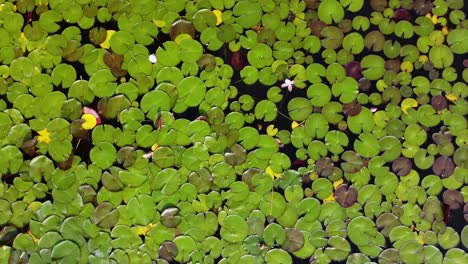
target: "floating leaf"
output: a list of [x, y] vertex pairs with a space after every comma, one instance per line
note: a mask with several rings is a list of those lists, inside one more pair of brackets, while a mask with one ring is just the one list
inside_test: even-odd
[[338, 23], [339, 22], [343, 19], [344, 15], [344, 11], [343, 7], [338, 1], [334, 0], [325, 0], [320, 3], [318, 9], [319, 19], [324, 22], [328, 24], [332, 24], [332, 22]]

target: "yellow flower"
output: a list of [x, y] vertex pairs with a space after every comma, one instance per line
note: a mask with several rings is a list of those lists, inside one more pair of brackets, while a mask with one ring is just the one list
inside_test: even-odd
[[105, 41], [100, 44], [101, 47], [105, 49], [109, 49], [110, 47], [110, 40], [112, 36], [115, 32], [115, 30], [107, 30], [107, 33]]
[[37, 141], [39, 142], [43, 142], [47, 144], [49, 144], [51, 140], [50, 137], [50, 133], [45, 127], [45, 129], [38, 131], [39, 136], [37, 137]]
[[86, 113], [81, 116], [81, 118], [85, 121], [82, 125], [82, 128], [86, 130], [90, 130], [94, 128], [97, 124], [97, 120], [95, 116], [91, 114]]
[[216, 25], [220, 25], [222, 22], [222, 12], [219, 10], [213, 10], [212, 12], [216, 17], [217, 20]]
[[279, 178], [281, 177], [281, 173], [276, 173], [272, 170], [270, 166], [268, 166], [265, 171], [268, 174], [273, 178], [271, 179]]

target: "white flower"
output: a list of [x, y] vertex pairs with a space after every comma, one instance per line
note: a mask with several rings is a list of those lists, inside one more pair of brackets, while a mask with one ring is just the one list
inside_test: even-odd
[[157, 58], [156, 58], [155, 54], [150, 54], [148, 58], [150, 62], [155, 63], [157, 62]]
[[142, 158], [148, 159], [152, 157], [153, 152], [148, 152], [144, 154], [143, 154]]
[[285, 88], [287, 87], [289, 92], [291, 92], [293, 88], [294, 84], [294, 80], [285, 79], [284, 83], [281, 86], [281, 88]]

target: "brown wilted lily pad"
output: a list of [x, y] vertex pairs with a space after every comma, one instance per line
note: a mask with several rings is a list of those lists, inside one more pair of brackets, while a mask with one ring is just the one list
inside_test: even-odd
[[450, 157], [444, 156], [440, 156], [435, 160], [432, 168], [434, 173], [435, 174], [439, 176], [446, 177], [448, 177], [452, 175], [454, 171], [455, 167], [455, 165]]
[[365, 46], [366, 48], [375, 52], [381, 51], [383, 49], [385, 41], [385, 37], [384, 36], [381, 32], [377, 31], [370, 31], [365, 37]]
[[432, 11], [433, 5], [432, 1], [422, 0], [415, 0], [413, 4], [413, 7], [417, 14], [423, 16]]
[[444, 204], [448, 205], [450, 208], [451, 209], [457, 209], [461, 207], [463, 205], [464, 201], [463, 196], [460, 191], [456, 190], [445, 190], [443, 194], [443, 198]]
[[436, 95], [431, 98], [431, 104], [433, 108], [437, 111], [447, 108], [448, 105], [448, 101], [444, 96], [440, 95]]
[[106, 52], [103, 57], [103, 60], [105, 64], [109, 67], [110, 67], [112, 74], [117, 78], [119, 78], [127, 75], [127, 70], [122, 69], [122, 64], [124, 60], [124, 59], [123, 55], [116, 54], [108, 52]]
[[184, 19], [179, 19], [173, 23], [170, 30], [170, 34], [171, 40], [175, 40], [175, 38], [179, 35], [184, 33], [189, 35], [193, 38], [195, 38], [196, 31], [195, 28], [191, 22]]
[[320, 160], [316, 162], [315, 166], [315, 170], [320, 176], [325, 177], [332, 175], [334, 168], [334, 164], [332, 160], [330, 158], [326, 157], [325, 158], [321, 158]]
[[400, 67], [401, 63], [399, 59], [395, 59], [393, 60], [389, 60], [385, 62], [385, 69], [389, 71], [394, 71], [392, 72], [398, 73], [400, 71]]
[[359, 114], [361, 112], [362, 108], [361, 104], [359, 104], [355, 99], [354, 101], [348, 104], [344, 104], [343, 107], [343, 113], [348, 116], [355, 116]]
[[412, 168], [412, 164], [410, 160], [408, 158], [404, 157], [400, 157], [393, 161], [392, 166], [392, 171], [399, 176], [404, 176], [408, 175]]
[[166, 208], [161, 214], [160, 220], [163, 225], [169, 228], [172, 228], [177, 226], [181, 220], [181, 216], [177, 215], [179, 213], [179, 209], [177, 208]]
[[396, 22], [404, 20], [409, 21], [411, 20], [411, 15], [409, 11], [405, 9], [401, 8], [400, 8], [396, 10], [395, 9], [394, 16], [392, 19]]
[[321, 37], [321, 33], [322, 29], [326, 27], [327, 25], [327, 24], [321, 21], [314, 21], [310, 23], [311, 33], [317, 37]]
[[359, 171], [363, 166], [364, 165], [361, 157], [356, 152], [352, 151], [345, 151], [342, 155], [341, 159], [342, 158], [345, 162], [341, 163], [341, 167], [344, 172], [349, 173], [355, 173]]
[[346, 208], [351, 206], [356, 202], [358, 193], [356, 189], [352, 186], [349, 186], [349, 187], [345, 184], [340, 184], [336, 189], [334, 195], [336, 202], [340, 204], [342, 207]]
[[174, 257], [178, 254], [178, 249], [176, 244], [171, 241], [166, 241], [162, 243], [159, 248], [159, 257], [168, 261], [172, 261]]
[[357, 61], [351, 61], [345, 65], [346, 75], [355, 79], [358, 80], [363, 77], [361, 72], [364, 70], [361, 67], [359, 62]]
[[359, 79], [359, 88], [360, 90], [365, 92], [370, 90], [372, 82], [366, 78], [365, 79], [364, 77]]
[[304, 244], [304, 237], [301, 232], [301, 231], [295, 228], [287, 228], [285, 229], [286, 233], [286, 239], [282, 246], [282, 248], [289, 252], [294, 252], [302, 248]]

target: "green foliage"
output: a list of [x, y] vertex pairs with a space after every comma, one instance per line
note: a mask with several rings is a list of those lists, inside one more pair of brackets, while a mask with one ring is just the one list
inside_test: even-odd
[[3, 1], [0, 5], [0, 128], [0, 259], [21, 263], [171, 263], [291, 263], [299, 259], [315, 263], [348, 262], [463, 263], [466, 258], [467, 236], [466, 219], [452, 217], [466, 214], [468, 162], [466, 60], [468, 30], [462, 1], [364, 1], [360, 0], [288, 1], [209, 0], [205, 1], [37, 1]]

